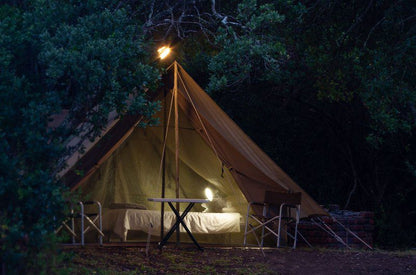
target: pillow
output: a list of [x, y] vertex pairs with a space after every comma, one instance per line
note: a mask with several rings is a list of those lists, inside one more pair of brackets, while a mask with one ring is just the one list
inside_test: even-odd
[[134, 203], [111, 203], [109, 207], [111, 209], [137, 209], [146, 210], [146, 207], [143, 205], [138, 204]]

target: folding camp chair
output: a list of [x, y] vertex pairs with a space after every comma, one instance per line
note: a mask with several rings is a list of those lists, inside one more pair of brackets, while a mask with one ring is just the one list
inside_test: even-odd
[[[72, 239], [72, 243], [75, 244], [75, 239], [77, 236], [76, 232], [75, 231], [75, 219], [74, 210], [71, 206], [70, 215], [66, 217], [66, 218], [61, 224], [55, 231], [55, 234], [57, 234], [63, 229], [64, 229], [70, 234]], [[67, 224], [71, 223], [70, 224], [70, 225]], [[55, 221], [55, 216], [54, 219]]]
[[[102, 230], [102, 208], [100, 202], [96, 201], [88, 201], [86, 202], [79, 202], [80, 208], [79, 213], [75, 213], [74, 209], [72, 207], [70, 214], [55, 231], [56, 235], [63, 229], [68, 231], [72, 237], [72, 244], [79, 244], [83, 246], [85, 243], [85, 234], [92, 229], [98, 232], [98, 241], [101, 246], [103, 241], [104, 234]], [[76, 243], [76, 239], [78, 236], [76, 232], [75, 225], [75, 220], [80, 218], [80, 237], [81, 235], [80, 243]], [[86, 213], [85, 209], [85, 205], [95, 205], [97, 206], [96, 211]], [[87, 222], [87, 226], [85, 229], [85, 222]], [[70, 222], [70, 225], [67, 224]]]
[[[286, 235], [293, 239], [293, 249], [296, 249], [298, 230], [298, 225], [300, 217], [300, 213], [301, 193], [285, 193], [266, 191], [263, 202], [250, 202], [247, 211], [244, 238], [244, 246], [248, 246], [247, 237], [249, 234], [253, 234], [259, 247], [263, 248], [265, 238], [272, 233], [277, 239], [277, 247], [281, 247], [282, 231], [285, 231]], [[288, 229], [294, 225], [294, 232], [292, 235]], [[261, 211], [261, 215], [256, 214]]]
[[[103, 240], [104, 234], [102, 230], [102, 207], [99, 201], [88, 201], [83, 203], [79, 202], [81, 206], [81, 244], [84, 245], [85, 241], [84, 242], [85, 234], [92, 229], [94, 229], [98, 234], [98, 241], [101, 246], [103, 244]], [[96, 211], [86, 213], [85, 210], [85, 205], [93, 205], [95, 204], [97, 206]], [[85, 229], [85, 221], [86, 221], [88, 225]], [[98, 223], [98, 226], [95, 224]]]

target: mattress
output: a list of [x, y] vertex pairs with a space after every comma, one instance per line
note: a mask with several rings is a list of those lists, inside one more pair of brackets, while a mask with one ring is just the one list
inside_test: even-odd
[[[106, 209], [102, 218], [103, 226], [103, 230], [112, 232], [116, 234], [125, 242], [127, 238], [127, 234], [129, 230], [138, 230], [158, 236], [160, 235], [161, 219], [161, 212], [154, 210], [126, 209]], [[189, 212], [184, 221], [191, 233], [202, 234], [214, 234], [240, 232], [240, 213], [213, 213]], [[169, 211], [164, 213], [164, 233], [170, 230], [176, 220], [176, 217], [174, 213]], [[184, 227], [180, 226], [181, 232], [185, 232]]]

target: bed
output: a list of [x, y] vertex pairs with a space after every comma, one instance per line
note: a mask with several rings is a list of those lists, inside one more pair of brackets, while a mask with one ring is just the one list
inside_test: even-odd
[[[156, 210], [132, 209], [105, 209], [103, 217], [103, 231], [112, 232], [119, 236], [122, 241], [126, 241], [128, 230], [137, 230], [146, 232], [156, 236], [160, 235], [161, 219], [161, 212]], [[238, 213], [213, 213], [189, 212], [185, 218], [185, 222], [191, 233], [202, 234], [216, 234], [240, 232], [240, 219], [241, 215]], [[164, 232], [168, 231], [172, 226], [176, 220], [176, 218], [173, 212], [164, 212]], [[180, 226], [181, 232], [185, 232], [182, 226]], [[149, 227], [151, 223], [153, 227]]]

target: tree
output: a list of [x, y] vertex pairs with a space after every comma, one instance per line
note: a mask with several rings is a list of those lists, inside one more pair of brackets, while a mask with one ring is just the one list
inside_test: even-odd
[[[65, 156], [76, 150], [80, 150], [80, 143], [70, 148], [66, 146], [66, 139], [77, 134], [82, 139], [94, 139], [105, 125], [110, 111], [116, 110], [121, 115], [127, 112], [134, 112], [150, 117], [158, 104], [149, 102], [147, 94], [157, 85], [158, 73], [149, 63], [149, 42], [144, 41], [142, 33], [133, 20], [132, 11], [127, 4], [117, 8], [112, 1], [39, 1], [10, 1], [0, 6], [0, 51], [1, 55], [0, 88], [0, 172], [0, 207], [2, 262], [8, 273], [36, 273], [53, 265], [47, 252], [52, 246], [54, 238], [53, 232], [65, 212], [66, 190], [55, 174], [64, 167]], [[52, 126], [53, 115], [67, 113], [63, 123]], [[129, 95], [133, 95], [134, 101], [128, 101]]]
[[[345, 208], [375, 210], [377, 215], [378, 240], [385, 245], [408, 245], [415, 242], [414, 227], [416, 205], [412, 199], [415, 195], [414, 170], [415, 90], [414, 74], [415, 70], [415, 14], [410, 1], [264, 1], [274, 4], [268, 6], [268, 10], [275, 10], [285, 16], [283, 21], [273, 22], [266, 35], [254, 31], [244, 35], [225, 37], [226, 41], [217, 40], [220, 51], [208, 64], [212, 74], [208, 87], [223, 106], [270, 155], [310, 193], [320, 202], [339, 203]], [[267, 52], [268, 44], [264, 37], [281, 45], [280, 54], [269, 51], [271, 57], [281, 61], [271, 69], [261, 65], [265, 53], [257, 56], [239, 45], [249, 45], [251, 41], [260, 41], [260, 48]], [[259, 5], [252, 1], [250, 16], [256, 16]], [[408, 234], [397, 234], [402, 228]], [[217, 37], [224, 37], [221, 32]]]

